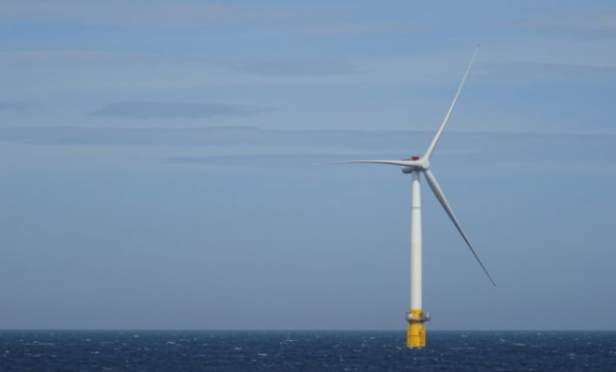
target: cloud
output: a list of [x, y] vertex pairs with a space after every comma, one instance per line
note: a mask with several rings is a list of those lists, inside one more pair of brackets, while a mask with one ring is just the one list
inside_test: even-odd
[[295, 167], [308, 167], [334, 161], [349, 159], [348, 155], [332, 154], [250, 154], [247, 155], [209, 156], [175, 157], [171, 157], [160, 160], [162, 163], [175, 164], [193, 164], [215, 166], [251, 167], [266, 168]]
[[317, 76], [338, 75], [353, 74], [363, 71], [357, 66], [348, 62], [333, 60], [327, 60], [295, 59], [293, 60], [277, 60], [237, 63], [233, 64], [229, 69], [239, 72], [244, 72], [261, 75], [274, 76]]
[[207, 118], [219, 116], [243, 116], [256, 114], [273, 110], [273, 108], [253, 105], [224, 104], [218, 103], [177, 102], [158, 101], [126, 101], [111, 103], [89, 114], [95, 116], [135, 119], [162, 119], [185, 118]]
[[137, 145], [170, 146], [288, 146], [320, 147], [371, 150], [396, 149], [407, 149], [416, 143], [423, 148], [433, 134], [432, 132], [404, 131], [308, 130], [277, 130], [248, 127], [155, 128], [84, 127], [0, 127], [0, 140], [10, 142], [41, 144], [51, 145], [56, 144], [122, 146]]
[[181, 27], [207, 27], [231, 24], [252, 28], [256, 26], [260, 29], [275, 33], [290, 33], [316, 36], [403, 33], [425, 32], [430, 29], [429, 23], [378, 21], [368, 22], [361, 19], [362, 15], [355, 9], [327, 6], [317, 6], [234, 4], [222, 1], [217, 3], [180, 0], [176, 1], [166, 0], [95, 0], [91, 1], [75, 0], [2, 0], [0, 4], [0, 20], [36, 22], [58, 22], [85, 25], [120, 27], [130, 26], [162, 27], [166, 26]]
[[425, 22], [420, 23], [416, 22], [408, 23], [410, 22], [376, 22], [354, 21], [328, 21], [330, 22], [308, 23], [306, 24], [296, 23], [292, 25], [287, 25], [286, 30], [312, 35], [359, 35], [363, 34], [370, 35], [395, 34], [402, 34], [426, 32], [430, 31], [432, 27], [429, 23]]
[[25, 103], [21, 102], [5, 101], [0, 101], [0, 112], [5, 111], [25, 111], [29, 109], [29, 105]]
[[[271, 147], [282, 146], [294, 148], [334, 148], [365, 152], [385, 152], [402, 156], [416, 155], [421, 153], [434, 135], [434, 131], [306, 130], [279, 130], [232, 126], [234, 127], [134, 128], [110, 127], [6, 127], [0, 128], [0, 141], [4, 142], [49, 145], [59, 144], [113, 146], [148, 146], [225, 147], [242, 146]], [[604, 151], [603, 156], [609, 158], [613, 161], [616, 156], [616, 135], [586, 134], [483, 132], [462, 132], [448, 131], [443, 136], [441, 142], [448, 147], [438, 154], [454, 153], [472, 156], [486, 152], [516, 153], [528, 151], [535, 153], [539, 152], [560, 151], [576, 148], [581, 151], [592, 148], [593, 152]]]
[[[105, 148], [114, 147], [127, 151], [134, 157], [141, 152], [149, 154], [143, 161], [172, 165], [217, 166], [275, 168], [293, 168], [312, 167], [316, 164], [340, 160], [380, 158], [400, 159], [422, 154], [434, 133], [420, 131], [298, 130], [275, 130], [244, 127], [170, 128], [5, 127], [0, 129], [0, 144], [27, 144], [30, 150], [33, 146], [47, 148], [54, 146], [64, 149], [69, 145], [76, 151], [111, 151]], [[444, 134], [433, 161], [450, 172], [461, 173], [469, 171], [467, 164], [473, 164], [474, 171], [485, 176], [514, 172], [518, 174], [553, 172], [616, 173], [616, 136], [587, 134], [456, 132], [450, 132]]]
[[[450, 132], [443, 138], [441, 147], [432, 160], [450, 173], [465, 174], [469, 172], [486, 177], [502, 174], [514, 174], [525, 175], [549, 172], [567, 173], [573, 171], [586, 174], [597, 173], [616, 173], [616, 136], [610, 135], [549, 134], [545, 133], [470, 133]], [[410, 154], [422, 155], [425, 144], [432, 138], [433, 132], [358, 132], [349, 133], [352, 138], [345, 139], [335, 136], [338, 142], [319, 141], [320, 146], [329, 146], [320, 150], [305, 149], [303, 153], [248, 153], [232, 155], [186, 156], [173, 156], [160, 159], [162, 164], [194, 165], [211, 167], [258, 168], [288, 168], [310, 170], [330, 162], [363, 159], [404, 159]], [[314, 134], [313, 140], [327, 136], [326, 131]], [[348, 164], [343, 168], [348, 170], [357, 169], [360, 165]], [[338, 153], [331, 152], [336, 148], [345, 148], [352, 151]], [[339, 164], [329, 164], [332, 170], [338, 169]], [[403, 138], [404, 144], [397, 142], [394, 138]], [[317, 140], [305, 143], [315, 144]], [[412, 149], [420, 150], [412, 153]]]
[[156, 1], [132, 0], [116, 1], [112, 0], [98, 1], [62, 0], [49, 1], [45, 0], [5, 0], [0, 3], [0, 19], [35, 21], [51, 21], [72, 22], [82, 24], [109, 25], [146, 25], [151, 26], [172, 25], [176, 26], [217, 24], [235, 21], [265, 21], [273, 19], [286, 19], [296, 17], [317, 16], [329, 13], [322, 9], [303, 7], [294, 7], [255, 5], [236, 5], [220, 3], [210, 3], [191, 1]]
[[118, 61], [128, 59], [128, 55], [117, 53], [105, 52], [89, 50], [42, 50], [38, 51], [0, 52], [0, 61], [29, 62], [35, 61], [54, 62], [79, 61], [83, 62], [100, 61]]
[[546, 30], [552, 30], [566, 32], [585, 33], [594, 36], [602, 35], [607, 36], [616, 37], [616, 12], [610, 11], [598, 13], [589, 13], [565, 14], [557, 16], [548, 16], [532, 18], [525, 23], [531, 27]]
[[610, 66], [580, 65], [560, 63], [545, 63], [523, 62], [507, 62], [499, 63], [485, 64], [483, 72], [488, 75], [510, 79], [532, 79], [532, 81], [568, 78], [566, 80], [595, 80], [616, 79], [616, 67]]
[[[438, 162], [438, 169], [445, 169], [450, 173], [466, 174], [470, 172], [487, 176], [502, 174], [522, 174], [541, 173], [545, 171], [565, 173], [570, 172], [574, 169], [579, 173], [616, 173], [616, 164], [612, 161], [607, 161], [600, 159], [596, 161], [587, 155], [575, 157], [564, 162], [553, 156], [538, 155], [530, 150], [520, 154], [512, 151], [506, 156], [491, 153], [487, 156], [470, 156], [466, 158], [475, 165], [471, 167], [460, 167], [461, 160], [449, 160], [445, 162]], [[357, 164], [337, 164], [333, 162], [361, 159], [401, 159], [395, 155], [387, 155], [382, 153], [357, 155], [325, 154], [294, 154], [281, 153], [277, 154], [255, 154], [212, 156], [184, 156], [168, 157], [160, 159], [161, 164], [190, 165], [213, 167], [256, 168], [288, 168], [307, 170], [326, 167], [330, 170], [344, 170], [365, 169], [367, 165]]]

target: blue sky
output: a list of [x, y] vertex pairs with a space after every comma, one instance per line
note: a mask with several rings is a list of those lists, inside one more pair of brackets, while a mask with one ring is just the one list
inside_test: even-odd
[[0, 328], [160, 329], [403, 329], [408, 302], [410, 178], [389, 167], [314, 165], [330, 161], [374, 157], [399, 159], [423, 153], [439, 124], [476, 45], [482, 44], [477, 61], [431, 164], [468, 235], [499, 286], [493, 289], [427, 186], [424, 190], [424, 305], [433, 317], [429, 329], [616, 329], [614, 288], [616, 167], [616, 6], [607, 1], [492, 1], [444, 2], [313, 1], [302, 5], [279, 1], [254, 2], [10, 0], [0, 3], [0, 152], [0, 297]]

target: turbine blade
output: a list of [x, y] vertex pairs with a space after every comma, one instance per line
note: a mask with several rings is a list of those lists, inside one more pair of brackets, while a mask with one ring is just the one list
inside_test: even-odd
[[433, 152], [436, 146], [447, 123], [462, 89], [469, 74], [472, 66], [474, 62], [476, 56], [479, 50], [479, 44], [474, 53], [468, 66], [461, 82], [447, 111], [443, 121], [435, 136], [432, 141], [423, 157], [429, 160]]
[[473, 254], [485, 273], [496, 288], [496, 284], [492, 278], [489, 273], [472, 246], [469, 240], [458, 221], [446, 198], [433, 174], [429, 170], [425, 170], [424, 172], [426, 180], [438, 200], [445, 210], [456, 227], [460, 233]]
[[418, 161], [402, 160], [355, 160], [351, 161], [340, 161], [328, 163], [325, 164], [343, 164], [356, 163], [377, 164], [384, 164], [409, 167], [412, 166], [420, 166], [420, 163]]

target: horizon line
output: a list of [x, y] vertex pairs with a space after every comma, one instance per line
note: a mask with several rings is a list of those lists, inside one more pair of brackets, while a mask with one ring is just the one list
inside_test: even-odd
[[[0, 328], [0, 332], [83, 332], [395, 332], [406, 333], [404, 329], [397, 330], [387, 329], [219, 329], [204, 329], [192, 328], [194, 329], [180, 328], [176, 329], [170, 328], [159, 329], [153, 328], [130, 329], [112, 328], [107, 329], [101, 328]], [[616, 329], [458, 329], [432, 329], [431, 332], [616, 332]]]

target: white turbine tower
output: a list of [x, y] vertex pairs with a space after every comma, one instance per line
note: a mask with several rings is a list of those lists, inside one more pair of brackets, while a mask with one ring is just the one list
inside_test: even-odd
[[364, 163], [393, 165], [402, 167], [402, 172], [406, 174], [412, 174], [411, 231], [411, 253], [410, 288], [411, 292], [410, 303], [410, 309], [407, 314], [408, 327], [407, 336], [407, 347], [414, 348], [425, 347], [425, 322], [431, 319], [423, 310], [422, 299], [422, 240], [421, 217], [420, 175], [423, 173], [429, 186], [459, 232], [479, 264], [494, 286], [496, 285], [468, 239], [430, 168], [430, 160], [433, 153], [452, 112], [471, 69], [479, 48], [477, 47], [468, 66], [463, 78], [448, 109], [441, 125], [423, 157], [414, 156], [407, 160], [361, 160], [341, 162], [339, 163]]

